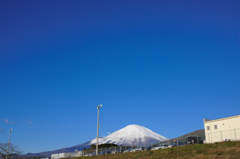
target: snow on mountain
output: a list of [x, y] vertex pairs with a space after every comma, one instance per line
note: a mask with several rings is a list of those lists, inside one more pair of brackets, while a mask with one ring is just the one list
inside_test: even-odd
[[[108, 143], [113, 143], [119, 145], [130, 145], [143, 146], [151, 143], [152, 142], [156, 142], [154, 143], [161, 141], [168, 140], [168, 138], [162, 136], [142, 126], [132, 124], [134, 125], [129, 125], [107, 136], [100, 139], [99, 140], [99, 144]], [[91, 144], [96, 144], [96, 139], [95, 139], [91, 141]]]

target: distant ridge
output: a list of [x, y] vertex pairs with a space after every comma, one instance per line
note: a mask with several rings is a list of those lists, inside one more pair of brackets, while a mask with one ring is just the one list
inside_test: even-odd
[[[99, 138], [99, 144], [110, 143], [116, 144], [119, 145], [138, 146], [146, 146], [150, 144], [152, 143], [150, 142], [157, 142], [167, 140], [169, 139], [156, 133], [152, 131], [151, 130], [139, 125], [132, 124], [125, 127], [105, 137]], [[39, 153], [29, 153], [24, 156], [49, 156], [52, 154], [54, 154], [66, 152], [75, 152], [75, 150], [81, 151], [85, 148], [89, 148], [92, 144], [96, 144], [96, 138], [92, 140], [81, 144], [66, 148], [64, 148], [52, 151], [48, 151]]]
[[204, 129], [200, 129], [195, 131], [194, 131], [190, 133], [183, 135], [179, 137], [173, 139], [184, 140], [185, 141], [187, 137], [194, 136], [200, 135], [198, 136], [201, 137], [204, 135], [205, 135], [205, 130]]
[[[169, 139], [156, 133], [152, 131], [151, 130], [139, 125], [136, 125], [132, 124], [134, 125], [129, 125], [111, 134], [106, 137], [101, 138], [99, 141], [100, 144], [107, 143], [113, 143], [119, 145], [127, 145], [131, 146], [132, 145], [139, 146], [143, 146], [151, 143], [152, 142], [156, 142], [168, 140]], [[96, 143], [96, 140], [92, 140], [92, 143]]]

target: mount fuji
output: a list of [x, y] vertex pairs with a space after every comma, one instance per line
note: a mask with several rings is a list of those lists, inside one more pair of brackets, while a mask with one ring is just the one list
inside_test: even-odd
[[[151, 143], [152, 142], [157, 142], [161, 141], [168, 140], [168, 138], [162, 136], [142, 126], [138, 125], [129, 125], [105, 137], [99, 139], [99, 144], [110, 143], [116, 144], [119, 145], [124, 145], [133, 146], [131, 145], [139, 146], [143, 146]], [[91, 144], [96, 144], [96, 139], [95, 139], [91, 141]]]
[[[99, 144], [110, 143], [119, 145], [134, 146], [139, 146], [137, 147], [150, 145], [151, 143], [155, 143], [161, 141], [168, 140], [168, 138], [162, 136], [142, 126], [132, 124], [134, 125], [129, 125], [119, 130], [114, 132], [108, 136], [99, 138]], [[96, 144], [96, 138], [92, 140], [82, 144], [76, 145], [72, 147], [64, 148], [52, 151], [43, 152], [34, 154], [27, 154], [25, 155], [34, 156], [49, 156], [52, 154], [67, 152], [73, 152], [76, 150], [83, 150], [85, 146], [85, 148], [89, 148], [92, 144]]]

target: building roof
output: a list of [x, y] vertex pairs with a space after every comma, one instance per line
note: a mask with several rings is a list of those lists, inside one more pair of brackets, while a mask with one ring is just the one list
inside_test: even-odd
[[204, 123], [208, 123], [217, 121], [229, 119], [234, 118], [240, 117], [240, 115], [235, 115], [237, 116], [234, 116], [223, 118], [213, 120], [205, 119], [204, 118]]

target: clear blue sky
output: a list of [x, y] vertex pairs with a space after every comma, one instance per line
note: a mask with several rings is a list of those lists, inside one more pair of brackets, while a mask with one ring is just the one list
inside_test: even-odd
[[8, 131], [13, 128], [11, 141], [20, 146], [24, 153], [45, 151], [77, 145], [92, 139], [96, 137], [97, 119], [97, 104], [103, 105], [100, 111], [100, 136], [106, 136], [108, 132], [114, 132], [130, 124], [137, 124], [148, 128], [168, 138], [176, 137], [203, 128], [203, 118], [214, 119], [236, 115], [240, 115], [240, 0], [204, 0], [188, 1], [170, 0], [166, 1], [154, 0], [118, 0], [114, 1], [94, 0], [50, 1], [0, 0], [0, 142], [8, 142]]

